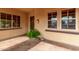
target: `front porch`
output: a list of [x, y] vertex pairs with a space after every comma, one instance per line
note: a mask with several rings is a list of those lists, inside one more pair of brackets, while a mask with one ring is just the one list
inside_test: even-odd
[[[79, 50], [79, 8], [1, 8], [0, 11], [0, 48], [1, 52], [2, 50], [6, 50], [10, 51], [8, 50], [14, 51], [12, 50], [17, 51], [21, 50], [24, 51], [22, 50], [28, 51], [26, 50], [31, 51], [35, 51], [33, 50], [39, 51], [44, 50], [44, 51], [48, 50], [50, 51], [54, 51], [58, 50], [56, 51], [62, 50], [64, 51]], [[33, 41], [29, 40], [29, 38], [25, 36], [21, 36], [22, 35], [23, 35], [29, 31], [31, 27], [31, 26], [39, 31], [40, 31], [41, 34], [44, 39], [45, 40], [40, 41], [36, 40], [37, 41]], [[16, 37], [18, 38], [12, 38], [12, 37]], [[7, 40], [5, 39], [10, 38]], [[18, 37], [16, 36], [18, 36], [20, 37]]]

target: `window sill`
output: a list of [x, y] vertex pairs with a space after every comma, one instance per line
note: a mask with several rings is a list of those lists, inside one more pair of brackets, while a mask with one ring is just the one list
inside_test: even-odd
[[53, 30], [47, 29], [44, 31], [54, 32], [63, 33], [70, 34], [74, 34], [79, 35], [79, 32], [75, 31], [69, 31], [57, 30]]
[[12, 30], [19, 29], [23, 29], [20, 27], [18, 28], [1, 28], [0, 31], [7, 30]]

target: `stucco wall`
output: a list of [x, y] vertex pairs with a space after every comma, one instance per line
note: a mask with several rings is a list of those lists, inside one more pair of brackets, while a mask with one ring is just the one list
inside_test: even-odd
[[[58, 13], [58, 21], [56, 22], [58, 22], [57, 26], [58, 24], [57, 28], [59, 28], [56, 30], [68, 31], [74, 31], [79, 32], [79, 15], [78, 17], [79, 13], [79, 9], [76, 9], [77, 13], [76, 11], [76, 21], [77, 19], [76, 23], [77, 27], [76, 25], [76, 30], [62, 30], [60, 26], [61, 26], [61, 10], [64, 10], [62, 9], [36, 9], [30, 13], [29, 16], [33, 16], [34, 14], [35, 18], [35, 28], [37, 29], [42, 33], [43, 37], [45, 37], [47, 39], [56, 41], [65, 43], [73, 45], [79, 46], [79, 35], [71, 34], [64, 33], [50, 32], [44, 30], [49, 29], [48, 27], [47, 28], [48, 22], [48, 12], [50, 12], [57, 11]], [[39, 23], [38, 24], [37, 19], [39, 19]], [[54, 30], [56, 29], [50, 29], [50, 30]]]
[[6, 9], [8, 8], [3, 9], [5, 8], [0, 8], [0, 12], [9, 13], [7, 14], [17, 15], [21, 17], [21, 29], [17, 29], [9, 30], [4, 30], [0, 31], [0, 40], [12, 37], [24, 34], [27, 30], [28, 26], [28, 15], [20, 11], [13, 9], [10, 8]]

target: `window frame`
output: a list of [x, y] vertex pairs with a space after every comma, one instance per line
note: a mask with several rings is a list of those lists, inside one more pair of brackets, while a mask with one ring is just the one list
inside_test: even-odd
[[65, 10], [61, 10], [61, 22], [60, 20], [61, 26], [61, 30], [67, 30], [65, 31], [70, 30], [77, 30], [76, 25], [77, 27], [76, 20], [77, 22], [76, 17], [76, 9], [75, 8], [71, 9], [66, 9], [67, 11], [67, 16], [69, 21], [69, 10], [71, 10], [75, 9], [75, 27], [71, 29], [69, 28], [62, 28], [62, 11], [66, 11]]
[[[52, 11], [54, 12], [49, 12], [47, 13], [50, 14], [54, 15], [55, 12], [56, 14], [56, 27], [55, 28], [50, 26], [51, 27], [49, 27], [49, 23], [48, 24], [48, 26], [46, 26], [50, 29], [57, 29], [57, 11]], [[48, 14], [48, 22], [49, 22], [52, 22], [51, 18], [50, 20], [49, 21], [49, 16]], [[51, 17], [52, 19], [52, 16], [50, 16]]]
[[[0, 23], [2, 23], [3, 20], [5, 22], [5, 24], [3, 23], [5, 27], [2, 27], [2, 25], [0, 25], [0, 30], [8, 30], [9, 29], [10, 30], [10, 29], [18, 29], [21, 28], [21, 25], [20, 25], [21, 23], [20, 21], [21, 21], [21, 17], [20, 16], [16, 15], [17, 16], [17, 19], [16, 20], [17, 22], [16, 23], [18, 23], [17, 27], [13, 27], [13, 15], [11, 14], [0, 12]], [[4, 15], [4, 16], [1, 16], [1, 15]], [[8, 24], [8, 27], [7, 27], [7, 24]], [[3, 19], [1, 17], [3, 17]], [[10, 23], [7, 23], [10, 22]], [[20, 20], [18, 21], [18, 20]], [[5, 15], [4, 14], [5, 14]], [[5, 16], [6, 15], [6, 16]], [[5, 19], [4, 18], [5, 18]]]

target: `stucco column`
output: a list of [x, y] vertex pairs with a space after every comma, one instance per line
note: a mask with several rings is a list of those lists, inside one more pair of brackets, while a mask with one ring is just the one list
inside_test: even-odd
[[76, 31], [79, 31], [79, 8], [76, 8], [76, 14], [75, 12], [76, 18]]
[[57, 29], [60, 30], [61, 28], [61, 10], [59, 8], [57, 11]]

